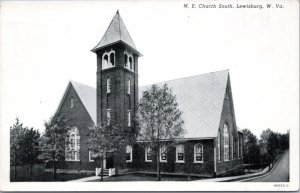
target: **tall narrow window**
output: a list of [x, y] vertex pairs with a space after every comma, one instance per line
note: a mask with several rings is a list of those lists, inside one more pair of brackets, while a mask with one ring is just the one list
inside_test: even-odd
[[70, 108], [73, 108], [74, 106], [74, 101], [73, 96], [70, 100]]
[[228, 125], [226, 124], [224, 124], [223, 132], [224, 144], [224, 161], [228, 161], [229, 159], [229, 136]]
[[111, 93], [111, 78], [107, 78], [107, 93]]
[[126, 69], [128, 66], [128, 56], [125, 52], [124, 59], [124, 63], [125, 61], [124, 65]]
[[203, 146], [200, 144], [196, 144], [194, 147], [194, 162], [197, 163], [202, 163], [203, 161]]
[[129, 57], [129, 64], [130, 70], [133, 70], [133, 62], [132, 57]]
[[146, 146], [145, 153], [145, 161], [147, 162], [151, 162], [152, 160], [152, 150], [150, 146], [148, 146], [147, 148]]
[[127, 81], [127, 94], [130, 94], [131, 90], [131, 82], [129, 78]]
[[110, 65], [113, 66], [115, 65], [115, 54], [112, 52], [110, 55]]
[[222, 161], [221, 160], [221, 149], [220, 144], [221, 146], [220, 142], [221, 138], [220, 130], [218, 133], [217, 143], [218, 153], [218, 162]]
[[240, 151], [239, 153], [240, 149], [239, 147], [240, 147], [239, 139], [239, 135], [237, 135], [237, 158], [241, 157], [240, 156]]
[[184, 145], [177, 145], [176, 148], [176, 162], [184, 162]]
[[240, 157], [243, 158], [243, 138], [241, 136], [240, 140], [240, 144], [241, 144], [240, 148], [241, 154], [240, 152]]
[[131, 126], [131, 111], [128, 111], [127, 116], [128, 122], [128, 126]]
[[94, 162], [93, 158], [94, 154], [94, 152], [90, 150], [89, 151], [89, 160], [90, 162]]
[[132, 162], [132, 146], [128, 145], [126, 147], [126, 162]]
[[66, 139], [66, 143], [67, 143], [65, 147], [65, 157], [66, 161], [79, 161], [80, 159], [80, 153], [79, 155], [80, 149], [80, 139], [79, 130], [75, 127], [73, 127], [68, 133], [68, 137]]
[[233, 159], [233, 146], [234, 148], [233, 141], [233, 134], [230, 134], [230, 148], [231, 146], [230, 150], [231, 148], [230, 157], [232, 161]]
[[104, 69], [108, 68], [108, 56], [106, 53], [103, 57], [102, 62], [102, 69]]
[[109, 109], [107, 109], [106, 114], [107, 121], [107, 125], [110, 125], [111, 123], [111, 110]]
[[160, 146], [160, 161], [163, 162], [167, 162], [167, 148], [164, 144], [161, 148]]

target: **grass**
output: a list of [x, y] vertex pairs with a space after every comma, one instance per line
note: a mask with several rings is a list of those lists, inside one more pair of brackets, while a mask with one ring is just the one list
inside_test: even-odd
[[[129, 181], [157, 181], [157, 179], [156, 175], [150, 174], [128, 174], [126, 175], [121, 175], [108, 177], [103, 179], [104, 182], [112, 182]], [[188, 178], [187, 176], [173, 176], [167, 175], [169, 176], [162, 175], [161, 177], [161, 181], [183, 181], [198, 180], [202, 178], [192, 177]], [[101, 180], [99, 179], [90, 181], [91, 182], [98, 182]]]
[[83, 174], [78, 174], [74, 173], [70, 174], [64, 173], [57, 173], [56, 178], [56, 180], [53, 180], [53, 174], [50, 172], [45, 172], [44, 168], [44, 164], [35, 164], [33, 167], [32, 174], [32, 178], [30, 177], [29, 170], [29, 165], [19, 166], [17, 166], [17, 179], [14, 179], [14, 166], [11, 166], [10, 169], [10, 181], [13, 182], [28, 182], [32, 181], [39, 182], [58, 181], [67, 181], [82, 178], [90, 176], [91, 175]]

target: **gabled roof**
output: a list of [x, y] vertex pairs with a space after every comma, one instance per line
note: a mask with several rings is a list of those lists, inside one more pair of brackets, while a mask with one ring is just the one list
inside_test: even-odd
[[115, 43], [121, 42], [124, 43], [129, 46], [136, 52], [140, 55], [140, 54], [137, 50], [135, 45], [118, 11], [117, 11], [110, 24], [101, 40], [92, 50], [94, 52], [99, 49]]
[[[188, 139], [203, 138], [212, 138], [217, 137], [218, 130], [220, 122], [224, 99], [225, 98], [227, 83], [229, 80], [229, 71], [224, 69], [223, 71], [213, 72], [194, 76], [177, 79], [164, 82], [156, 83], [157, 85], [161, 86], [166, 83], [173, 90], [180, 109], [183, 113], [184, 127], [187, 132], [184, 137]], [[71, 82], [91, 117], [96, 124], [96, 89], [92, 87], [72, 81]], [[139, 87], [139, 95], [141, 96], [143, 91], [150, 88], [150, 84], [145, 86]]]
[[79, 97], [82, 103], [83, 104], [94, 123], [95, 125], [96, 123], [96, 89], [87, 85], [80, 83], [71, 80], [69, 83], [67, 88], [60, 103], [58, 108], [56, 112], [57, 113], [59, 112], [61, 107], [70, 88], [72, 86]]
[[[174, 94], [175, 94], [179, 109], [183, 112], [182, 117], [184, 121], [183, 127], [187, 132], [183, 138], [202, 138], [217, 137], [218, 130], [220, 122], [223, 105], [224, 100], [225, 96], [229, 73], [228, 69], [223, 71], [221, 71], [204, 74], [172, 80], [164, 82], [157, 83], [158, 86], [161, 86], [166, 83], [172, 89]], [[139, 88], [139, 93], [141, 97], [143, 91], [149, 88], [151, 85], [147, 85]]]
[[74, 81], [70, 81], [78, 95], [82, 102], [92, 119], [95, 124], [96, 124], [96, 89], [87, 85], [79, 83]]

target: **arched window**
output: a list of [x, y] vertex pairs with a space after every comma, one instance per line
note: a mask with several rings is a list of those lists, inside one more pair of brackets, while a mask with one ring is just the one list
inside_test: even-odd
[[127, 145], [126, 148], [126, 162], [132, 162], [132, 146], [131, 145]]
[[221, 134], [219, 130], [218, 135], [217, 141], [218, 155], [218, 162], [222, 161], [221, 160], [221, 142], [220, 144], [221, 138]]
[[240, 136], [240, 157], [243, 158], [243, 138], [244, 137]]
[[230, 159], [233, 160], [233, 146], [234, 148], [233, 142], [234, 144], [233, 137], [233, 133], [231, 133], [230, 136], [230, 148], [231, 146], [230, 151]]
[[223, 131], [224, 147], [224, 161], [228, 161], [229, 159], [229, 134], [228, 125], [226, 124], [224, 124]]
[[75, 127], [74, 127], [68, 132], [68, 136], [66, 140], [66, 146], [65, 159], [68, 161], [79, 161], [80, 159], [80, 139], [79, 130]]
[[177, 145], [176, 148], [176, 162], [184, 162], [184, 146], [182, 143], [181, 145]]
[[203, 161], [203, 145], [199, 144], [196, 144], [194, 147], [194, 162], [197, 163], [202, 163]]
[[102, 57], [102, 69], [105, 69], [110, 68], [115, 66], [115, 52], [114, 50], [110, 50], [112, 51], [105, 52]]
[[110, 65], [113, 66], [115, 65], [115, 55], [112, 51], [112, 53], [110, 53]]
[[126, 69], [128, 65], [128, 56], [125, 52], [124, 59], [125, 64], [124, 65]]
[[160, 162], [167, 162], [167, 148], [164, 144], [161, 148], [160, 146]]
[[71, 97], [70, 102], [70, 108], [73, 108], [74, 106], [74, 101], [73, 97]]
[[125, 49], [124, 56], [124, 67], [132, 71], [134, 71], [134, 65], [133, 54], [129, 52], [126, 50]]
[[240, 158], [240, 151], [239, 153], [240, 149], [240, 144], [239, 140], [239, 136], [237, 133], [237, 158]]
[[145, 148], [145, 161], [147, 162], [151, 162], [152, 160], [152, 148], [149, 146]]
[[129, 58], [129, 66], [130, 70], [133, 70], [133, 60], [131, 56]]
[[102, 65], [102, 69], [104, 69], [108, 68], [108, 55], [106, 54], [103, 55]]

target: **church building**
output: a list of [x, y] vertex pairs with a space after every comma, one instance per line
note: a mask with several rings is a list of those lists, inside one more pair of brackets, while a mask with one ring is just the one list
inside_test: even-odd
[[[143, 55], [138, 51], [118, 11], [117, 11], [101, 40], [92, 50], [97, 56], [96, 88], [91, 87], [74, 81], [70, 81], [55, 114], [64, 116], [72, 128], [69, 132], [69, 137], [71, 142], [70, 147], [65, 150], [65, 161], [61, 162], [58, 167], [66, 169], [74, 169], [80, 166], [82, 169], [94, 171], [97, 166], [93, 158], [93, 152], [89, 151], [88, 144], [88, 127], [105, 122], [119, 125], [129, 131], [133, 131], [137, 128], [134, 119], [138, 110], [139, 95], [152, 85], [139, 87], [138, 81], [139, 57]], [[237, 127], [235, 117], [229, 71], [223, 70], [154, 84], [160, 85], [167, 84], [176, 96], [179, 109], [183, 112], [184, 128], [186, 132], [183, 138], [178, 139], [179, 143], [171, 147], [161, 147], [160, 155], [161, 173], [192, 175], [209, 177], [243, 173], [243, 134]], [[142, 142], [137, 141], [134, 145], [127, 144], [116, 153], [106, 155], [104, 169], [116, 168], [118, 173], [135, 172], [155, 172], [157, 161], [150, 148], [140, 145]]]

